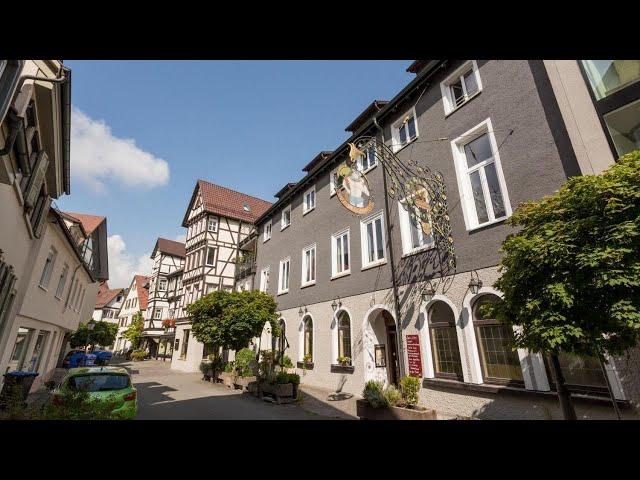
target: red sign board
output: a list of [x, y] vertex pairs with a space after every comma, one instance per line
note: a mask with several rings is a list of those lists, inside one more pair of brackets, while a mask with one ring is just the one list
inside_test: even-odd
[[419, 335], [406, 335], [407, 351], [409, 375], [412, 376], [422, 377], [422, 368]]

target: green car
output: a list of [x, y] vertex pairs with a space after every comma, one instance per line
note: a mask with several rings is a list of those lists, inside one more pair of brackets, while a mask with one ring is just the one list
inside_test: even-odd
[[55, 404], [61, 401], [62, 390], [86, 390], [92, 400], [102, 402], [114, 401], [115, 407], [111, 412], [117, 419], [134, 419], [137, 413], [137, 389], [132, 385], [131, 378], [126, 369], [120, 367], [104, 366], [102, 367], [82, 367], [70, 369], [60, 384], [53, 392], [53, 403]]

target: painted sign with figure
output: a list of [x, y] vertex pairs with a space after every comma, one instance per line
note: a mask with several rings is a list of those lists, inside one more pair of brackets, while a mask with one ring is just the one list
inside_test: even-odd
[[422, 377], [422, 369], [420, 347], [419, 335], [406, 335], [407, 351], [409, 374], [411, 376]]
[[334, 183], [338, 199], [347, 209], [357, 214], [362, 215], [368, 214], [374, 207], [371, 192], [367, 178], [360, 170], [357, 165], [358, 158], [364, 156], [364, 152], [358, 149], [354, 144], [350, 143], [349, 159], [338, 167], [334, 177]]

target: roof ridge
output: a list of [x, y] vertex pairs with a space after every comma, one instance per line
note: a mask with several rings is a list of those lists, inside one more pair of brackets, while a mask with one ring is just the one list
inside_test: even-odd
[[263, 202], [271, 204], [273, 203], [255, 196], [236, 190], [217, 184], [211, 182], [207, 180], [202, 179], [198, 179], [198, 182], [203, 182], [216, 187], [227, 190], [231, 192], [235, 193]]

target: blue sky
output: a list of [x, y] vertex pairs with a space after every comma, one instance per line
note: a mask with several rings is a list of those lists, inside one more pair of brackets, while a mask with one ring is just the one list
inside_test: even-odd
[[348, 138], [344, 129], [373, 99], [390, 99], [413, 78], [406, 70], [408, 61], [65, 61], [72, 70], [72, 140], [71, 145], [72, 193], [56, 202], [62, 209], [107, 216], [108, 223], [111, 287], [126, 286], [132, 273], [151, 273], [149, 255], [158, 236], [175, 239], [184, 234], [181, 222], [196, 180], [200, 178], [268, 200], [287, 182], [299, 180], [303, 175], [302, 169], [320, 150], [332, 150]]

